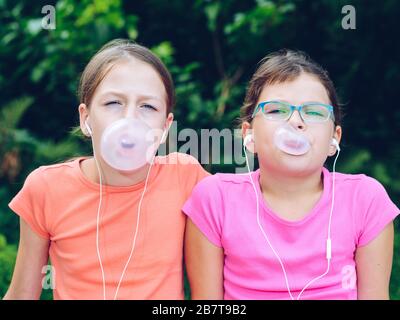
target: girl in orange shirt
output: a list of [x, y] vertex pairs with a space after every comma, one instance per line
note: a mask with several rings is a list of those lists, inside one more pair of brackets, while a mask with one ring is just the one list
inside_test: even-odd
[[123, 40], [114, 40], [99, 50], [86, 67], [81, 77], [79, 92], [80, 103], [79, 109], [81, 131], [93, 141], [93, 157], [82, 157], [72, 161], [38, 168], [28, 176], [22, 189], [9, 204], [10, 208], [20, 216], [20, 243], [13, 278], [4, 299], [37, 299], [46, 283], [47, 263], [51, 259], [51, 286], [55, 299], [183, 299], [182, 253], [185, 218], [180, 210], [195, 184], [207, 174], [195, 159], [187, 155], [175, 153], [163, 157], [155, 155], [157, 148], [165, 139], [173, 118], [174, 90], [171, 76], [160, 60], [145, 47]]

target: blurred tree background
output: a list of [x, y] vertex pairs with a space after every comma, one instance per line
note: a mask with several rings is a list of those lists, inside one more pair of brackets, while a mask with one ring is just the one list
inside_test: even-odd
[[[90, 153], [90, 145], [69, 132], [78, 122], [76, 90], [80, 74], [91, 56], [106, 42], [115, 38], [129, 38], [152, 49], [166, 64], [174, 77], [177, 93], [177, 104], [174, 114], [180, 128], [234, 128], [243, 99], [246, 85], [259, 60], [268, 53], [283, 48], [302, 49], [328, 70], [337, 88], [345, 109], [343, 130], [342, 151], [337, 167], [338, 171], [349, 173], [364, 173], [377, 179], [383, 184], [396, 205], [400, 207], [400, 152], [399, 137], [400, 109], [396, 103], [398, 97], [400, 78], [400, 53], [398, 17], [400, 17], [400, 3], [395, 0], [376, 1], [362, 0], [322, 0], [316, 1], [300, 0], [278, 1], [254, 0], [194, 1], [172, 0], [147, 0], [137, 1], [103, 0], [18, 1], [0, 0], [0, 281], [0, 298], [6, 292], [13, 269], [19, 234], [18, 219], [6, 205], [21, 187], [28, 173], [39, 166], [59, 162], [73, 156]], [[400, 299], [400, 228], [397, 220], [394, 262], [390, 289], [392, 299]], [[342, 29], [343, 5], [353, 5], [356, 10], [356, 30]], [[56, 29], [42, 29], [42, 8], [46, 5], [54, 5], [56, 12]], [[234, 172], [234, 165], [222, 161], [221, 165], [210, 165], [206, 168], [212, 172], [220, 171]], [[51, 292], [43, 292], [42, 299], [51, 299]]]

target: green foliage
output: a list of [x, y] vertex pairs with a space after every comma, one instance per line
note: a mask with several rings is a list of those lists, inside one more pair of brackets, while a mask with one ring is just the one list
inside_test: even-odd
[[[395, 243], [394, 248], [393, 265], [390, 286], [390, 295], [391, 299], [393, 299], [400, 300], [400, 278], [399, 274], [400, 266], [400, 235], [398, 231], [395, 235]], [[400, 224], [398, 218], [395, 222], [395, 230], [400, 230]]]
[[[17, 254], [17, 249], [15, 245], [8, 245], [5, 236], [0, 234], [0, 299], [4, 296], [8, 289], [8, 287], [11, 281], [12, 276]], [[41, 296], [41, 300], [52, 300], [52, 290], [43, 290]]]
[[17, 226], [18, 219], [7, 207], [8, 203], [22, 185], [16, 182], [24, 180], [27, 174], [39, 166], [48, 163], [48, 164], [60, 162], [76, 155], [80, 150], [78, 138], [72, 136], [68, 136], [63, 140], [56, 142], [52, 140], [43, 139], [39, 139], [33, 136], [32, 133], [25, 129], [20, 129], [16, 127], [34, 99], [30, 97], [24, 97], [12, 101], [1, 108], [0, 117], [0, 179], [0, 230], [12, 243], [16, 243], [18, 235]]
[[0, 119], [0, 128], [15, 128], [17, 125], [23, 114], [32, 103], [34, 99], [31, 97], [22, 97], [13, 101], [12, 101], [6, 106], [1, 110]]
[[16, 256], [16, 251], [15, 246], [8, 245], [5, 237], [0, 234], [0, 297], [3, 297], [7, 291], [12, 275], [14, 267]]

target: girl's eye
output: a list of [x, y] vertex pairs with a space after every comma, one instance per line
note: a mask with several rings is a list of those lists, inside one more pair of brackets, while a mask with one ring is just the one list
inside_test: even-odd
[[286, 114], [287, 112], [288, 111], [284, 108], [274, 108], [267, 110], [267, 113], [270, 114]]
[[122, 105], [122, 103], [120, 101], [116, 100], [115, 101], [111, 101], [104, 104], [107, 106], [118, 105]]
[[319, 112], [313, 111], [309, 111], [308, 110], [307, 115], [314, 116], [324, 116]]
[[276, 109], [272, 110], [268, 113], [282, 113], [280, 114], [284, 113], [283, 114], [287, 112], [287, 110], [283, 109]]
[[147, 109], [155, 111], [157, 111], [157, 107], [156, 109], [154, 106], [147, 104], [145, 104], [140, 107], [146, 109]]

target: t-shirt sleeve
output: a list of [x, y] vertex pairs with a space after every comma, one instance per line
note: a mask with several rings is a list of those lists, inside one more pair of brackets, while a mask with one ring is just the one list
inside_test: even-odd
[[399, 208], [392, 202], [383, 185], [375, 179], [367, 176], [364, 181], [362, 192], [366, 206], [362, 208], [358, 222], [358, 246], [363, 246], [367, 244], [379, 235], [388, 224], [393, 221], [400, 212]]
[[196, 185], [190, 197], [186, 202], [182, 210], [192, 221], [211, 243], [219, 247], [222, 247], [221, 239], [224, 213], [223, 203], [221, 190], [218, 184], [218, 178], [214, 175], [205, 178]]
[[41, 176], [43, 171], [39, 168], [30, 173], [26, 179], [22, 188], [8, 205], [15, 213], [27, 223], [36, 234], [45, 239], [49, 239], [50, 237], [46, 224], [45, 216], [46, 204], [43, 179]]

